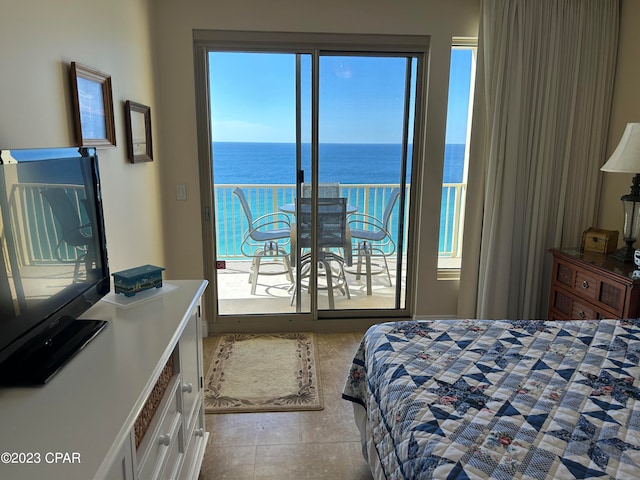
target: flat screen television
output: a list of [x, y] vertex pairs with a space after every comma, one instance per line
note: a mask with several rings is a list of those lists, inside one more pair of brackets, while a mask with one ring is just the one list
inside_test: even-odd
[[86, 346], [108, 324], [104, 321], [77, 318], [111, 290], [103, 217], [97, 155], [95, 149], [79, 148], [0, 151], [0, 386], [42, 385], [51, 379], [69, 360]]

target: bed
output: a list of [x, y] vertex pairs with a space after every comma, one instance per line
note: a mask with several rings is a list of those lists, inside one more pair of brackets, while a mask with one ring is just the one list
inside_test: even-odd
[[363, 451], [375, 479], [586, 479], [623, 479], [640, 478], [640, 320], [539, 321], [434, 320], [384, 323], [371, 327], [364, 336], [351, 366], [342, 397], [353, 402], [356, 421], [362, 435]]

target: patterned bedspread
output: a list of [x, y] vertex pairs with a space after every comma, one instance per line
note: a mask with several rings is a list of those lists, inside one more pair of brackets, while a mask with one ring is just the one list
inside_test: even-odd
[[370, 436], [387, 479], [457, 479], [474, 478], [509, 479], [635, 479], [640, 478], [640, 320], [573, 321], [569, 322], [523, 321], [441, 320], [386, 323], [371, 327], [365, 336], [355, 357], [342, 397], [366, 407]]

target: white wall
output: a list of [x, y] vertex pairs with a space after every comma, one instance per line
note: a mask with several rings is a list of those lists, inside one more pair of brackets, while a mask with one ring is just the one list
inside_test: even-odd
[[[621, 137], [627, 123], [635, 123], [640, 122], [640, 29], [637, 24], [640, 19], [640, 3], [636, 0], [622, 0], [621, 11], [620, 36], [612, 112], [607, 145], [607, 157], [602, 159], [602, 165], [616, 147]], [[599, 228], [619, 231], [619, 246], [625, 245], [622, 237], [623, 227], [623, 212], [620, 197], [629, 193], [633, 174], [603, 173], [603, 177], [598, 223]], [[640, 242], [636, 242], [636, 247], [640, 249]]]
[[[166, 159], [163, 188], [167, 193], [164, 205], [166, 217], [165, 234], [169, 268], [180, 278], [203, 276], [201, 226], [196, 129], [192, 29], [205, 29], [308, 32], [396, 34], [431, 35], [431, 45], [428, 117], [427, 156], [422, 182], [424, 190], [420, 222], [422, 243], [419, 248], [418, 288], [420, 292], [415, 309], [417, 315], [455, 315], [458, 281], [437, 281], [438, 220], [441, 188], [446, 104], [451, 40], [455, 36], [476, 36], [480, 0], [405, 0], [398, 2], [355, 0], [348, 1], [328, 0], [317, 2], [294, 0], [261, 1], [257, 0], [240, 0], [229, 2], [202, 0], [155, 0], [153, 12], [153, 22], [157, 85], [159, 97], [159, 141]], [[180, 183], [187, 185], [188, 202], [175, 202], [175, 186]]]
[[144, 263], [164, 264], [160, 203], [160, 169], [163, 160], [160, 149], [155, 147], [156, 162], [132, 165], [128, 162], [125, 144], [124, 101], [128, 99], [151, 106], [153, 126], [156, 119], [147, 0], [107, 0], [101, 1], [67, 0], [53, 2], [49, 0], [1, 0], [0, 8], [0, 149], [75, 146], [69, 74], [69, 64], [72, 60], [112, 75], [112, 83], [117, 147], [112, 149], [100, 150], [99, 154], [109, 258], [112, 272]]

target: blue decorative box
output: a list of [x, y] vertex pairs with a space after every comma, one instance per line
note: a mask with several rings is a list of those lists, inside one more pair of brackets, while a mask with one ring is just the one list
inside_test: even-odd
[[116, 294], [121, 293], [128, 297], [134, 296], [137, 293], [152, 288], [158, 288], [162, 287], [162, 272], [164, 268], [151, 265], [144, 265], [113, 273], [115, 290]]

